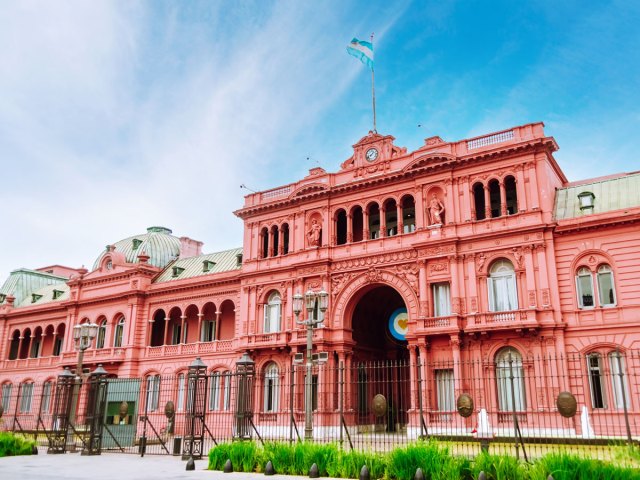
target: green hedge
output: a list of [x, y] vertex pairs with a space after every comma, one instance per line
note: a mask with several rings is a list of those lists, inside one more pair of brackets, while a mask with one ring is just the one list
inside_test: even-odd
[[550, 473], [555, 480], [640, 480], [640, 470], [621, 467], [598, 460], [563, 454], [549, 454], [531, 464], [522, 462], [509, 455], [497, 455], [481, 454], [472, 461], [464, 457], [452, 455], [448, 448], [434, 440], [425, 442], [419, 441], [404, 447], [397, 448], [386, 454], [344, 451], [337, 444], [295, 443], [266, 443], [263, 448], [252, 442], [223, 443], [210, 450], [208, 469], [221, 471], [227, 459], [231, 460], [234, 471], [249, 472], [263, 472], [267, 462], [271, 460], [277, 474], [307, 475], [312, 464], [318, 464], [320, 477], [357, 478], [363, 465], [368, 466], [372, 479], [413, 480], [417, 468], [421, 468], [426, 480], [475, 480], [481, 470], [485, 472], [487, 480], [546, 480]]
[[0, 457], [22, 455], [31, 455], [36, 444], [33, 440], [29, 440], [19, 435], [14, 434], [10, 432], [0, 432]]

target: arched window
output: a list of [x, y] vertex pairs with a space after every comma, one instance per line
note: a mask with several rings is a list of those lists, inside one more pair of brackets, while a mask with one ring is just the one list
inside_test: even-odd
[[1, 404], [3, 408], [4, 412], [8, 412], [11, 402], [12, 383], [5, 383], [2, 385], [1, 396]]
[[505, 260], [499, 260], [493, 264], [490, 270], [490, 275], [487, 279], [489, 302], [489, 309], [494, 312], [518, 310], [517, 288], [514, 268], [510, 262]]
[[274, 412], [278, 410], [279, 388], [279, 373], [277, 365], [274, 363], [269, 363], [265, 369], [264, 378], [264, 412]]
[[368, 219], [369, 239], [375, 239], [379, 238], [380, 234], [380, 210], [378, 204], [374, 203], [368, 206]]
[[20, 332], [17, 330], [15, 330], [12, 336], [10, 345], [8, 359], [10, 360], [14, 360], [18, 358], [20, 341]]
[[611, 267], [605, 264], [599, 267], [597, 273], [598, 288], [600, 304], [602, 306], [614, 306], [616, 303], [616, 298], [613, 277], [613, 273]]
[[120, 347], [122, 346], [125, 321], [125, 317], [120, 317], [116, 326], [114, 334], [114, 347]]
[[496, 375], [499, 411], [503, 412], [522, 411], [526, 411], [526, 398], [524, 372], [522, 357], [518, 351], [512, 347], [507, 347], [502, 349], [497, 353], [495, 358], [496, 364]]
[[364, 226], [363, 219], [363, 211], [361, 206], [355, 206], [352, 211], [351, 214], [353, 242], [359, 242], [363, 240], [363, 230]]
[[96, 349], [100, 349], [104, 348], [106, 337], [107, 324], [107, 320], [105, 319], [100, 322], [96, 339]]
[[486, 218], [486, 213], [485, 198], [484, 187], [482, 183], [477, 183], [473, 185], [474, 206], [475, 210], [475, 220], [482, 220]]
[[395, 199], [387, 199], [384, 203], [385, 218], [386, 236], [394, 236], [398, 234], [398, 224], [397, 205]]
[[268, 298], [268, 302], [264, 308], [264, 333], [274, 333], [280, 331], [281, 303], [281, 299], [280, 294], [275, 290]]
[[590, 308], [594, 306], [594, 300], [593, 281], [591, 273], [589, 269], [585, 267], [583, 267], [578, 270], [576, 277], [576, 285], [578, 300], [578, 304], [580, 308]]

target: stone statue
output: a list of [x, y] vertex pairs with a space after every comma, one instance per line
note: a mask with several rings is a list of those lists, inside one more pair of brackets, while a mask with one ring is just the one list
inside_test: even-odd
[[311, 225], [307, 233], [307, 237], [309, 246], [320, 246], [320, 239], [322, 228], [318, 223], [315, 218], [311, 220]]
[[431, 221], [430, 225], [438, 225], [442, 224], [442, 214], [446, 208], [444, 206], [437, 197], [437, 196], [434, 192], [430, 201], [428, 209]]

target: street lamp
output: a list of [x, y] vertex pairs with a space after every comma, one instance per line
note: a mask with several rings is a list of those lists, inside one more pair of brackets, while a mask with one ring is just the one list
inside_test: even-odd
[[[75, 383], [73, 391], [72, 402], [69, 418], [69, 425], [72, 429], [74, 424], [79, 393], [82, 382], [82, 378], [83, 358], [85, 350], [89, 348], [98, 331], [98, 325], [94, 323], [83, 323], [73, 327], [73, 332], [74, 346], [78, 354]], [[73, 436], [70, 431], [67, 437], [72, 440]]]
[[[305, 440], [309, 441], [313, 439], [312, 395], [312, 371], [313, 363], [312, 356], [313, 346], [312, 342], [313, 338], [313, 328], [322, 322], [319, 314], [317, 319], [314, 314], [317, 305], [318, 310], [323, 314], [326, 312], [328, 304], [328, 293], [323, 290], [316, 292], [310, 290], [305, 293], [304, 298], [300, 293], [296, 293], [293, 297], [293, 309], [297, 324], [306, 326], [307, 330], [306, 361], [305, 396]], [[303, 304], [307, 311], [307, 320], [299, 320], [299, 316], [303, 308]]]

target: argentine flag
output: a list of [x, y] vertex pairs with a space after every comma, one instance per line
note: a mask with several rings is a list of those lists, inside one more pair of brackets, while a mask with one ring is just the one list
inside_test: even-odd
[[349, 45], [346, 47], [349, 54], [359, 59], [363, 63], [373, 70], [374, 62], [374, 56], [373, 47], [372, 43], [360, 40], [353, 38]]

